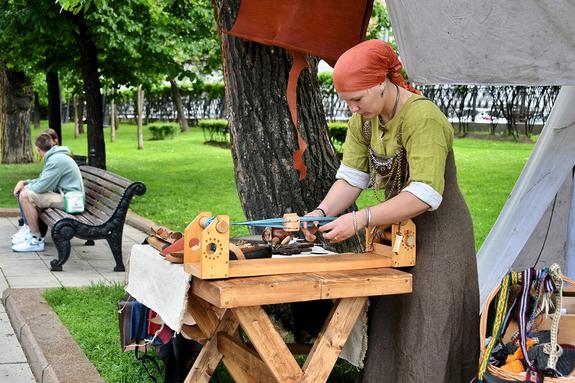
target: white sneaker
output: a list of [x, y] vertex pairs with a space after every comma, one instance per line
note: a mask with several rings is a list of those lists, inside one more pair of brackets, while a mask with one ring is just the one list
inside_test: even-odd
[[16, 245], [16, 244], [24, 242], [26, 240], [26, 236], [30, 233], [30, 229], [28, 225], [24, 223], [20, 228], [16, 234], [15, 234], [11, 237], [11, 241], [12, 245]]
[[12, 251], [17, 252], [31, 252], [44, 251], [44, 247], [45, 243], [43, 238], [39, 238], [28, 235], [25, 241], [19, 243], [12, 246]]

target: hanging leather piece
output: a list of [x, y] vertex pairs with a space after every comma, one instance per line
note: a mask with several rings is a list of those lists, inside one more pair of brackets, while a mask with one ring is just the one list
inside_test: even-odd
[[292, 122], [295, 127], [297, 132], [298, 150], [295, 150], [293, 154], [293, 159], [294, 167], [299, 173], [299, 181], [303, 180], [307, 174], [307, 170], [303, 158], [304, 153], [308, 146], [301, 134], [301, 130], [298, 124], [297, 105], [297, 86], [300, 74], [304, 69], [308, 67], [308, 64], [304, 54], [296, 51], [290, 51], [292, 58], [292, 66], [289, 74], [287, 88], [287, 100]]
[[288, 81], [288, 102], [292, 121], [298, 133], [298, 149], [293, 154], [294, 168], [298, 169], [300, 181], [304, 179], [307, 174], [303, 159], [303, 155], [308, 145], [303, 138], [297, 123], [297, 84], [301, 71], [308, 66], [304, 55], [309, 54], [323, 59], [333, 66], [343, 52], [362, 41], [365, 35], [372, 9], [373, 0], [275, 0], [272, 7], [269, 0], [241, 0], [237, 16], [233, 26], [226, 34], [267, 45], [276, 46], [286, 49], [291, 53], [293, 59]]

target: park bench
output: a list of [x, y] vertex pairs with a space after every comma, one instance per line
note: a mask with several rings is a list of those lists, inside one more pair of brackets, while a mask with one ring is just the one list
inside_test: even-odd
[[42, 235], [46, 234], [48, 228], [51, 227], [51, 235], [58, 252], [58, 259], [51, 260], [51, 271], [62, 271], [62, 266], [69, 258], [71, 249], [70, 240], [74, 237], [88, 240], [87, 244], [93, 244], [93, 240], [106, 239], [109, 245], [116, 263], [113, 271], [125, 271], [122, 255], [122, 243], [123, 227], [131, 200], [134, 195], [143, 195], [147, 189], [142, 182], [133, 182], [125, 178], [110, 172], [90, 166], [80, 166], [85, 188], [85, 211], [80, 214], [68, 214], [62, 210], [50, 208], [43, 210], [40, 215]]

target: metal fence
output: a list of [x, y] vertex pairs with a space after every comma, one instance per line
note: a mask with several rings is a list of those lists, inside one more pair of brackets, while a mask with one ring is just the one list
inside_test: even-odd
[[[544, 124], [549, 115], [559, 90], [557, 86], [539, 86], [533, 87], [513, 86], [432, 85], [418, 87], [426, 97], [433, 100], [454, 125], [459, 136], [468, 135], [471, 123], [479, 124], [492, 135], [501, 130], [517, 138], [520, 134], [531, 135], [535, 126]], [[191, 120], [226, 118], [224, 96], [202, 93], [198, 95], [183, 95], [182, 98], [186, 117]], [[170, 94], [147, 95], [145, 101], [145, 120], [176, 120], [176, 111]], [[321, 82], [320, 89], [327, 121], [346, 121], [351, 114], [345, 102], [340, 100], [330, 82]], [[117, 103], [119, 117], [127, 120], [135, 118], [135, 102], [129, 99]]]

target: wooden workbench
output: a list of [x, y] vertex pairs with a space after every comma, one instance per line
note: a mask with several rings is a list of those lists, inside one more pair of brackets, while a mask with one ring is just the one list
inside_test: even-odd
[[[197, 337], [204, 345], [185, 382], [208, 382], [220, 361], [224, 363], [231, 376], [237, 383], [258, 382], [325, 382], [329, 375], [343, 347], [369, 296], [411, 293], [412, 289], [412, 274], [389, 268], [290, 274], [211, 280], [204, 280], [193, 278], [188, 301], [188, 310], [197, 322]], [[288, 347], [261, 306], [264, 305], [315, 300], [334, 299], [334, 306], [301, 369], [297, 363]], [[246, 344], [237, 334], [238, 327], [242, 328], [250, 342]]]

